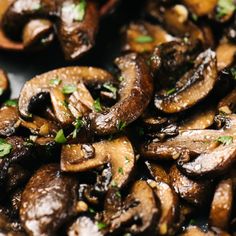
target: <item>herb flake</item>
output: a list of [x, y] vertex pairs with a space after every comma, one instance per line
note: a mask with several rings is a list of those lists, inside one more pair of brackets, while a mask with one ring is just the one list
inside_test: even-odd
[[124, 174], [124, 172], [122, 167], [119, 167], [118, 169], [118, 173], [122, 174], [123, 176]]
[[216, 141], [222, 143], [224, 145], [228, 145], [232, 143], [233, 141], [233, 137], [231, 136], [222, 136], [218, 137]]
[[100, 98], [99, 98], [95, 100], [93, 106], [93, 107], [96, 112], [101, 112], [102, 110], [101, 103], [100, 102]]
[[139, 36], [135, 38], [135, 42], [140, 43], [150, 43], [154, 41], [154, 40], [151, 36], [147, 35], [143, 35]]
[[17, 107], [18, 105], [18, 104], [17, 100], [10, 100], [12, 99], [8, 100], [3, 104], [10, 107]]
[[118, 121], [117, 125], [117, 129], [120, 131], [123, 131], [124, 130], [126, 126], [126, 122], [124, 121]]
[[172, 88], [166, 91], [167, 96], [168, 95], [170, 95], [176, 92], [176, 89], [174, 88]]
[[56, 78], [52, 78], [49, 83], [51, 84], [49, 85], [56, 86], [61, 85], [59, 84], [63, 81], [57, 77]]
[[220, 20], [220, 19], [226, 15], [231, 13], [232, 12], [236, 9], [236, 7], [234, 3], [234, 0], [219, 0], [218, 3], [217, 7], [216, 18]]
[[86, 0], [80, 0], [80, 2], [74, 6], [74, 19], [77, 21], [83, 21], [83, 20], [85, 16], [87, 3], [86, 4]]
[[71, 94], [77, 90], [77, 87], [74, 85], [65, 85], [62, 89], [63, 94]]
[[10, 153], [12, 148], [12, 145], [5, 141], [4, 139], [0, 138], [0, 157], [3, 157]]
[[64, 134], [64, 133], [63, 129], [62, 129], [58, 131], [54, 140], [56, 140], [54, 141], [61, 144], [66, 143], [67, 140]]
[[96, 224], [99, 230], [105, 229], [107, 226], [107, 224], [103, 222], [96, 222]]
[[111, 92], [112, 92], [114, 98], [116, 98], [117, 88], [111, 84], [105, 83], [103, 86], [104, 88]]
[[84, 124], [84, 123], [81, 117], [80, 117], [78, 118], [77, 118], [74, 125], [75, 129], [74, 129], [72, 137], [75, 139], [77, 136], [77, 132], [81, 129]]

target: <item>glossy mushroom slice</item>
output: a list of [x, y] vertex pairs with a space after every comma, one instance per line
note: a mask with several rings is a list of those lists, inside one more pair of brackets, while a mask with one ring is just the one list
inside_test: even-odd
[[182, 174], [175, 165], [171, 167], [169, 174], [173, 188], [180, 197], [190, 203], [197, 206], [203, 206], [209, 199], [211, 195], [211, 181], [209, 180], [193, 180]]
[[177, 195], [171, 186], [169, 177], [167, 173], [162, 166], [159, 165], [152, 162], [146, 162], [146, 164], [151, 174], [155, 180], [155, 181], [152, 180], [148, 180], [148, 183], [152, 188], [157, 197], [160, 201], [160, 205], [161, 211], [159, 222], [158, 220], [157, 230], [160, 235], [172, 235], [178, 230], [179, 212], [179, 199]]
[[229, 177], [228, 179], [224, 179], [220, 181], [220, 182], [217, 186], [215, 192], [212, 202], [211, 207], [209, 218], [209, 222], [211, 226], [217, 227], [221, 229], [227, 229], [229, 225], [229, 221], [231, 216], [232, 209], [234, 196], [233, 187], [233, 183], [232, 181]]
[[19, 111], [21, 116], [25, 118], [31, 118], [31, 113], [30, 108], [35, 106], [33, 105], [44, 98], [46, 98], [50, 93], [52, 102], [54, 107], [54, 111], [57, 118], [62, 124], [67, 124], [72, 122], [73, 120], [72, 114], [67, 106], [65, 106], [65, 97], [77, 91], [77, 85], [78, 87], [78, 92], [81, 91], [79, 84], [83, 82], [85, 86], [88, 85], [98, 87], [106, 83], [112, 83], [113, 79], [112, 75], [105, 71], [104, 70], [90, 67], [69, 67], [55, 70], [49, 72], [35, 77], [29, 81], [25, 83], [21, 91], [19, 99]]
[[182, 111], [194, 105], [200, 101], [204, 98], [210, 93], [214, 86], [216, 82], [217, 77], [216, 56], [214, 52], [209, 49], [199, 55], [195, 61], [193, 69], [184, 74], [176, 84], [175, 91], [171, 94], [162, 95], [156, 94], [155, 99], [155, 106], [160, 110], [166, 113], [174, 113]]
[[23, 41], [24, 49], [28, 50], [32, 50], [39, 49], [48, 45], [53, 41], [54, 37], [53, 29], [53, 25], [49, 20], [41, 19], [36, 19], [28, 22], [25, 26], [23, 31], [22, 40]]
[[167, 33], [162, 27], [158, 25], [154, 25], [147, 22], [132, 22], [124, 29], [125, 33], [125, 44], [124, 42], [123, 50], [127, 51], [131, 51], [139, 53], [147, 52], [151, 52], [157, 45], [174, 40], [174, 37]]
[[62, 146], [61, 159], [61, 167], [62, 171], [69, 172], [80, 172], [90, 170], [98, 167], [103, 165], [107, 163], [111, 163], [112, 171], [112, 180], [110, 185], [114, 184], [118, 187], [123, 186], [128, 180], [133, 170], [135, 163], [135, 158], [134, 151], [130, 142], [126, 137], [122, 137], [109, 141], [102, 141], [97, 143], [91, 144], [70, 144]]
[[[215, 131], [215, 135], [213, 133], [210, 139], [215, 138], [215, 147], [206, 151], [194, 159], [186, 163], [179, 163], [179, 168], [185, 173], [190, 176], [198, 177], [205, 176], [214, 176], [219, 175], [223, 173], [229, 169], [232, 164], [236, 161], [235, 157], [236, 157], [235, 133], [235, 115], [231, 115], [230, 119], [227, 124], [227, 128], [217, 131]], [[214, 136], [218, 134], [218, 138]]]
[[219, 102], [218, 107], [218, 111], [223, 113], [226, 114], [230, 114], [235, 113], [236, 109], [236, 89], [233, 89], [230, 93], [225, 96], [227, 97], [225, 97]]
[[115, 232], [122, 228], [124, 232], [129, 232], [135, 234], [146, 233], [152, 235], [154, 229], [155, 223], [158, 219], [159, 209], [156, 203], [155, 196], [150, 186], [144, 181], [141, 180], [136, 182], [133, 184], [130, 194], [126, 198], [121, 209], [110, 219], [110, 223], [109, 232]]
[[77, 59], [79, 57], [91, 48], [94, 44], [95, 36], [97, 31], [99, 20], [99, 13], [94, 1], [71, 1], [69, 0], [60, 2], [56, 1], [36, 0], [31, 1], [25, 0], [17, 0], [9, 7], [3, 16], [2, 21], [4, 31], [11, 35], [15, 35], [20, 34], [24, 25], [30, 20], [39, 17], [55, 19], [58, 37], [65, 55], [66, 59], [71, 60]]
[[1, 96], [5, 93], [6, 93], [9, 88], [9, 80], [7, 75], [1, 68], [0, 71], [0, 96]]
[[60, 172], [60, 168], [55, 164], [51, 164], [45, 166], [40, 169], [32, 176], [30, 180], [26, 186], [22, 195], [20, 210], [20, 218], [26, 231], [30, 235], [55, 235], [57, 229], [65, 222], [75, 215], [75, 211], [77, 199], [76, 193], [77, 189], [77, 184], [76, 180], [72, 177], [64, 175]]
[[236, 45], [232, 43], [226, 41], [222, 41], [218, 46], [216, 49], [217, 65], [218, 71], [220, 71], [228, 67], [233, 63], [235, 59], [236, 49]]
[[18, 109], [17, 107], [9, 106], [4, 105], [0, 110], [0, 136], [7, 137], [5, 136], [10, 136], [15, 133], [16, 129], [19, 127], [20, 123]]
[[120, 98], [118, 102], [113, 106], [105, 112], [97, 113], [91, 113], [89, 116], [89, 127], [91, 131], [98, 135], [108, 135], [120, 131], [120, 124], [128, 125], [135, 120], [141, 115], [148, 105], [151, 99], [153, 92], [153, 82], [147, 65], [143, 58], [135, 53], [131, 53], [117, 59], [116, 60], [117, 65], [121, 71], [121, 75], [124, 79], [121, 83], [119, 92]]

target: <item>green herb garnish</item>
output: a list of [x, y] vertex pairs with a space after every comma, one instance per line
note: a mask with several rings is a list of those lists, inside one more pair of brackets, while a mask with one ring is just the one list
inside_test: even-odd
[[112, 92], [114, 98], [116, 98], [117, 88], [112, 85], [113, 84], [107, 84], [107, 83], [103, 85], [103, 87], [111, 92]]
[[12, 146], [11, 144], [7, 143], [4, 139], [0, 138], [0, 157], [3, 157], [11, 152]]
[[86, 8], [87, 4], [85, 0], [80, 0], [80, 2], [74, 6], [74, 19], [77, 21], [82, 21], [84, 18], [86, 12]]
[[121, 198], [121, 194], [120, 191], [116, 191], [116, 192], [115, 194], [117, 198]]
[[230, 71], [232, 75], [234, 80], [236, 80], [236, 66], [235, 68], [231, 68]]
[[96, 224], [99, 230], [101, 230], [107, 227], [107, 226], [108, 225], [103, 222], [96, 222]]
[[168, 95], [170, 95], [176, 92], [176, 89], [174, 88], [167, 90], [166, 93]]
[[142, 36], [137, 36], [139, 37], [135, 38], [135, 42], [140, 43], [150, 43], [154, 41], [154, 40], [151, 36], [145, 35], [140, 35]]
[[100, 98], [99, 98], [95, 100], [93, 106], [93, 107], [96, 112], [101, 112], [102, 110], [101, 103], [100, 102]]
[[196, 14], [192, 13], [191, 15], [193, 20], [196, 21], [198, 20], [198, 16]]
[[123, 131], [124, 130], [126, 126], [126, 122], [124, 121], [119, 121], [117, 124], [117, 128], [119, 131]]
[[118, 79], [120, 82], [124, 81], [124, 77], [123, 76], [119, 76]]
[[80, 117], [78, 118], [77, 118], [74, 125], [75, 129], [74, 129], [72, 137], [75, 138], [77, 137], [77, 132], [81, 129], [84, 124], [84, 123], [81, 117]]
[[95, 212], [95, 210], [93, 208], [89, 207], [88, 210], [90, 213], [94, 214]]
[[220, 19], [226, 15], [231, 13], [232, 12], [236, 9], [236, 7], [234, 3], [234, 0], [219, 0], [218, 3], [216, 11], [216, 18], [219, 19]]
[[51, 79], [49, 83], [51, 84], [49, 85], [57, 86], [63, 81], [57, 77], [52, 79]]
[[228, 145], [232, 143], [233, 141], [233, 137], [231, 136], [220, 136], [219, 139], [218, 137], [216, 141], [222, 143], [224, 145]]
[[118, 173], [122, 174], [123, 176], [124, 174], [124, 172], [122, 167], [119, 167], [118, 169]]
[[126, 159], [125, 163], [129, 163], [130, 161], [130, 160], [126, 155], [125, 158]]
[[64, 134], [64, 133], [63, 129], [62, 129], [58, 131], [54, 140], [55, 140], [55, 142], [62, 144], [66, 142], [67, 140]]
[[190, 226], [191, 225], [195, 225], [196, 224], [196, 220], [192, 219], [189, 221]]
[[74, 85], [65, 85], [62, 89], [63, 94], [71, 94], [77, 90], [77, 87]]
[[4, 105], [12, 107], [17, 107], [18, 105], [18, 104], [17, 100], [7, 100], [4, 104]]

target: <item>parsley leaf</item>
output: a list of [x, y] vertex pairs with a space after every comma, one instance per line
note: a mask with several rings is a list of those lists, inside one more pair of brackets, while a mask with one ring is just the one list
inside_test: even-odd
[[104, 88], [111, 92], [112, 92], [114, 98], [116, 98], [117, 88], [115, 87], [111, 84], [105, 83], [103, 86]]
[[145, 35], [140, 35], [142, 36], [137, 36], [139, 37], [135, 38], [135, 42], [140, 43], [150, 43], [154, 41], [154, 40], [151, 36]]
[[115, 194], [117, 198], [121, 198], [121, 194], [119, 190], [117, 190]]
[[226, 15], [231, 13], [232, 12], [236, 9], [236, 7], [234, 3], [234, 0], [218, 0], [218, 2], [216, 16], [217, 19], [220, 19]]
[[63, 81], [57, 77], [55, 78], [54, 78], [49, 81], [50, 85], [57, 86]]
[[3, 139], [0, 138], [0, 157], [3, 157], [11, 152], [12, 146], [12, 145], [8, 143]]
[[63, 129], [62, 129], [58, 131], [54, 140], [55, 140], [55, 142], [62, 144], [66, 142], [67, 140], [64, 134], [64, 133]]
[[230, 71], [232, 75], [234, 80], [236, 80], [236, 66], [235, 68], [231, 68]]
[[77, 21], [81, 21], [83, 20], [85, 15], [86, 9], [87, 4], [85, 0], [80, 0], [80, 2], [79, 3], [75, 5], [74, 10], [74, 19]]
[[167, 90], [166, 93], [168, 95], [170, 95], [176, 92], [176, 89], [174, 88]]
[[63, 94], [70, 94], [76, 91], [76, 89], [77, 89], [75, 85], [65, 85], [62, 89]]
[[76, 138], [77, 134], [77, 133], [81, 128], [84, 124], [82, 118], [80, 117], [76, 119], [75, 124], [74, 123], [75, 128], [73, 132], [73, 136], [71, 137]]
[[224, 145], [228, 145], [232, 143], [233, 141], [233, 137], [231, 136], [221, 136], [219, 137], [218, 137], [216, 141], [217, 141], [223, 144]]
[[7, 100], [4, 104], [4, 105], [12, 107], [17, 107], [18, 105], [18, 104], [17, 100]]
[[101, 112], [102, 110], [101, 103], [100, 102], [100, 98], [99, 98], [95, 100], [93, 106], [93, 107], [96, 112]]
[[96, 222], [96, 224], [99, 230], [101, 230], [107, 227], [107, 226], [108, 225], [103, 222]]
[[119, 131], [123, 131], [124, 130], [126, 126], [126, 122], [124, 121], [119, 121], [117, 124], [117, 128]]
[[122, 167], [119, 167], [118, 169], [118, 173], [122, 174], [123, 176], [124, 174], [124, 172]]

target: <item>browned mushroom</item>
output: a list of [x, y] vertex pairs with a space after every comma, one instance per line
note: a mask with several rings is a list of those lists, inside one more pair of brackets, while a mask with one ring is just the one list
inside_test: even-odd
[[129, 140], [125, 137], [121, 137], [110, 141], [103, 141], [96, 143], [88, 145], [84, 144], [70, 144], [62, 146], [61, 159], [61, 167], [62, 171], [71, 172], [78, 172], [90, 170], [98, 167], [103, 165], [107, 163], [111, 163], [112, 169], [112, 180], [110, 185], [115, 185], [119, 187], [123, 186], [128, 180], [131, 174], [135, 164], [135, 157], [133, 149], [131, 144]]
[[210, 196], [211, 196], [211, 181], [209, 180], [193, 180], [182, 174], [175, 165], [171, 167], [169, 174], [173, 188], [175, 189], [176, 193], [178, 193], [181, 198], [187, 201], [192, 204], [199, 206], [201, 206], [208, 201]]
[[133, 22], [129, 24], [125, 30], [125, 43], [123, 47], [123, 50], [127, 51], [131, 51], [139, 53], [147, 52], [151, 52], [154, 48], [154, 47], [163, 43], [168, 42], [174, 40], [174, 37], [169, 34], [160, 26], [151, 24], [147, 22]]
[[63, 175], [60, 171], [59, 167], [55, 164], [50, 164], [52, 165], [47, 165], [38, 170], [32, 177], [28, 183], [22, 195], [20, 210], [20, 217], [24, 227], [26, 231], [29, 235], [54, 235], [59, 227], [66, 221], [75, 214], [76, 200], [77, 200], [76, 193], [77, 185], [76, 180], [72, 177]]
[[2, 21], [3, 30], [9, 34], [19, 34], [26, 22], [38, 16], [49, 17], [53, 16], [58, 19], [56, 23], [57, 31], [59, 40], [62, 46], [66, 59], [71, 60], [76, 59], [90, 49], [94, 44], [95, 36], [97, 31], [99, 20], [99, 16], [98, 9], [93, 1], [84, 2], [86, 1], [79, 1], [81, 2], [67, 0], [62, 2], [41, 0], [39, 1], [35, 0], [29, 3], [27, 0], [18, 0], [12, 3], [3, 16]]
[[[81, 89], [80, 82], [84, 83], [85, 85], [89, 85], [98, 86], [107, 83], [112, 83], [113, 79], [112, 75], [105, 71], [104, 70], [90, 67], [70, 67], [58, 69], [38, 76], [25, 83], [25, 84], [21, 91], [19, 99], [19, 111], [22, 116], [26, 118], [31, 118], [30, 109], [34, 103], [41, 99], [47, 97], [50, 93], [52, 102], [54, 107], [54, 111], [57, 118], [62, 124], [67, 124], [73, 121], [71, 112], [69, 108], [65, 104], [65, 96], [72, 94], [78, 90], [78, 92], [82, 91], [84, 95], [86, 93]], [[70, 105], [73, 106], [73, 103]]]
[[160, 110], [167, 113], [174, 113], [182, 111], [194, 105], [206, 97], [213, 88], [215, 84], [217, 77], [216, 56], [214, 52], [209, 49], [199, 55], [195, 61], [193, 69], [184, 74], [176, 84], [175, 90], [172, 94], [168, 95], [161, 95], [157, 94], [155, 98], [155, 106]]
[[142, 57], [134, 53], [132, 53], [116, 59], [116, 63], [121, 71], [121, 76], [125, 79], [121, 82], [119, 91], [120, 99], [116, 104], [106, 111], [101, 113], [92, 113], [89, 115], [90, 125], [89, 129], [98, 135], [108, 135], [120, 131], [120, 124], [127, 125], [137, 119], [147, 107], [151, 99], [153, 91], [153, 82], [151, 77], [146, 63]]
[[234, 196], [233, 189], [233, 183], [232, 181], [229, 177], [228, 179], [224, 179], [220, 181], [220, 182], [216, 188], [214, 196], [212, 201], [210, 213], [209, 218], [209, 222], [211, 226], [217, 227], [221, 229], [227, 229], [229, 224], [229, 222], [231, 215]]
[[145, 162], [151, 174], [155, 180], [156, 181], [148, 180], [149, 184], [160, 201], [161, 215], [157, 226], [157, 230], [160, 235], [171, 235], [175, 233], [178, 228], [177, 223], [179, 220], [179, 200], [177, 195], [170, 185], [170, 180], [168, 175], [166, 171], [160, 165], [149, 162]]
[[9, 81], [8, 77], [4, 71], [0, 69], [0, 96], [4, 94], [9, 88]]
[[[122, 207], [110, 220], [110, 224], [109, 231], [114, 232], [123, 228], [122, 232], [123, 231], [132, 233], [136, 234], [140, 233], [144, 233], [152, 235], [154, 229], [155, 223], [158, 218], [159, 210], [157, 207], [155, 198], [154, 194], [152, 190], [146, 182], [142, 180], [135, 182], [132, 188], [130, 194], [126, 198]], [[128, 224], [126, 223], [131, 222]]]
[[47, 20], [43, 19], [37, 19], [29, 21], [29, 23], [25, 25], [23, 32], [23, 37], [22, 35], [23, 41], [24, 49], [29, 50], [44, 47], [52, 42], [54, 38], [53, 31], [53, 26], [51, 22]]

